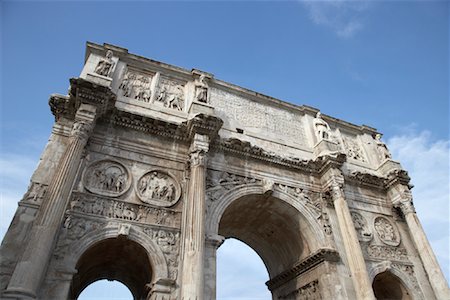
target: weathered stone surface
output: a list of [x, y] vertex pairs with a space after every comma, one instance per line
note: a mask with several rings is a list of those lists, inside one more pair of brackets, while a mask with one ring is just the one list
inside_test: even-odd
[[391, 156], [379, 133], [373, 128], [355, 125], [322, 114], [315, 108], [290, 104], [216, 79], [212, 74], [194, 69], [190, 71], [134, 55], [117, 46], [88, 43], [86, 61], [80, 77], [71, 79], [69, 95], [50, 95], [49, 106], [56, 120], [48, 144], [0, 248], [0, 295], [6, 299], [75, 299], [88, 284], [103, 278], [119, 280], [128, 286], [136, 299], [216, 299], [216, 252], [225, 238], [237, 238], [252, 247], [264, 261], [270, 277], [267, 285], [275, 299], [373, 299], [377, 297], [392, 297], [400, 299], [449, 299], [448, 287], [414, 210], [410, 191], [409, 176]]

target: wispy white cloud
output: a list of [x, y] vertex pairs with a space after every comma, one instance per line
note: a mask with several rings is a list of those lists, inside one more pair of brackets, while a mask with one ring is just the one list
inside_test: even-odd
[[388, 140], [388, 145], [395, 159], [401, 162], [403, 167], [408, 171], [413, 185], [415, 186], [412, 191], [414, 199], [414, 203], [417, 213], [435, 253], [448, 280], [450, 279], [449, 238], [450, 232], [450, 206], [449, 202], [450, 188], [450, 177], [449, 173], [450, 167], [449, 157], [450, 153], [450, 140], [433, 140], [431, 133], [427, 131], [417, 132], [412, 125], [401, 134], [393, 137]]
[[323, 1], [307, 1], [301, 0], [301, 2], [308, 11], [311, 19], [315, 24], [326, 27], [334, 31], [336, 35], [342, 38], [349, 38], [353, 36], [364, 28], [364, 12], [368, 10], [372, 3], [368, 0], [359, 0], [349, 1], [345, 0]]

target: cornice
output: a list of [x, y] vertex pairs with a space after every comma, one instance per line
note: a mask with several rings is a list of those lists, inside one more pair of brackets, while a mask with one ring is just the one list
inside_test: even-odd
[[69, 95], [71, 99], [70, 101], [74, 101], [76, 109], [82, 104], [80, 103], [94, 105], [97, 109], [97, 114], [100, 116], [113, 109], [115, 105], [116, 96], [109, 87], [103, 86], [81, 78], [70, 78], [70, 84]]
[[185, 142], [189, 141], [189, 136], [186, 123], [179, 124], [171, 123], [161, 120], [138, 115], [131, 113], [114, 109], [111, 115], [106, 116], [101, 120], [106, 123], [110, 122], [115, 125], [135, 130], [153, 134], [161, 136], [168, 138], [172, 138], [179, 141]]
[[315, 161], [311, 160], [303, 160], [298, 158], [290, 157], [283, 157], [275, 154], [275, 153], [267, 151], [260, 147], [253, 145], [249, 142], [238, 140], [240, 139], [231, 138], [229, 139], [218, 139], [212, 144], [212, 148], [217, 150], [221, 150], [226, 152], [235, 154], [241, 157], [249, 157], [271, 163], [284, 166], [290, 168], [299, 169], [305, 172], [312, 173], [316, 173], [318, 169], [318, 165]]
[[197, 114], [191, 119], [183, 123], [186, 127], [189, 138], [192, 139], [196, 133], [197, 134], [206, 135], [210, 137], [210, 139], [214, 139], [217, 135], [218, 132], [222, 126], [224, 122], [219, 118], [214, 116], [203, 114]]
[[396, 169], [392, 171], [385, 177], [387, 177], [385, 181], [385, 187], [388, 188], [396, 184], [399, 184], [407, 186], [410, 188], [414, 187], [410, 184], [410, 178], [407, 171], [399, 169]]
[[370, 188], [380, 189], [381, 190], [385, 188], [386, 180], [386, 178], [374, 175], [375, 174], [364, 173], [359, 171], [355, 171], [351, 173], [346, 175], [345, 176], [345, 181], [347, 182], [354, 183], [360, 186], [364, 186]]
[[338, 262], [340, 259], [339, 253], [335, 249], [330, 249], [322, 248], [312, 254], [301, 261], [295, 264], [292, 268], [281, 273], [270, 280], [266, 282], [266, 284], [271, 292], [272, 291], [300, 275], [313, 268], [325, 261], [334, 262]]

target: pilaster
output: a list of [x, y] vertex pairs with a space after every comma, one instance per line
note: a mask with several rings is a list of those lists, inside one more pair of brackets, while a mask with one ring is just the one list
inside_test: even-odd
[[204, 299], [204, 275], [205, 245], [205, 219], [206, 177], [207, 155], [211, 139], [215, 137], [223, 122], [219, 119], [211, 116], [201, 114], [188, 121], [188, 132], [191, 139], [191, 144], [189, 152], [189, 166], [190, 176], [186, 201], [183, 207], [182, 242], [181, 298], [185, 300], [199, 300]]
[[427, 238], [415, 211], [411, 192], [408, 184], [409, 176], [407, 181], [403, 173], [393, 172], [388, 176], [390, 179], [390, 187], [388, 191], [388, 194], [394, 207], [399, 208], [405, 219], [412, 239], [422, 261], [425, 270], [428, 276], [429, 281], [437, 299], [450, 299], [450, 291], [446, 280], [440, 267], [436, 257]]
[[335, 210], [339, 228], [344, 246], [348, 267], [350, 271], [357, 299], [375, 299], [371, 283], [368, 274], [362, 251], [352, 219], [348, 205], [345, 198], [344, 188], [344, 177], [339, 167], [339, 162], [332, 157], [324, 157], [325, 167], [322, 174], [322, 182], [325, 189], [330, 196]]
[[[16, 266], [6, 290], [2, 296], [13, 299], [34, 299], [38, 296], [39, 288], [44, 278], [60, 227], [76, 176], [84, 149], [95, 125], [95, 121], [101, 111], [106, 111], [110, 98], [95, 97], [97, 91], [88, 89], [87, 87], [95, 87], [90, 83], [82, 82], [85, 87], [83, 92], [79, 94], [75, 91], [69, 98], [58, 98], [64, 100], [57, 113], [57, 119], [63, 116], [67, 119], [73, 118], [73, 123], [68, 145], [60, 160], [55, 172], [51, 180], [35, 221], [23, 254]], [[74, 108], [76, 108], [73, 116]]]

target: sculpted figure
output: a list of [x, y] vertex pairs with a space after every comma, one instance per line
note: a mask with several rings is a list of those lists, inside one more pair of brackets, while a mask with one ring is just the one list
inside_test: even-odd
[[163, 87], [160, 92], [156, 100], [157, 101], [161, 102], [165, 102], [166, 95], [166, 91], [165, 87]]
[[322, 117], [321, 112], [317, 112], [316, 116], [313, 123], [316, 130], [316, 134], [319, 141], [326, 139], [329, 139], [330, 133], [330, 128], [328, 124]]
[[378, 154], [380, 161], [383, 161], [387, 159], [391, 159], [392, 157], [385, 143], [381, 141], [381, 134], [376, 134], [375, 136], [375, 140], [377, 147]]
[[111, 71], [114, 64], [113, 59], [112, 61], [113, 52], [110, 50], [109, 49], [106, 53], [106, 54], [105, 58], [102, 58], [95, 69], [95, 73], [99, 74], [100, 75], [108, 77], [110, 72]]
[[195, 87], [196, 85], [195, 94], [195, 99], [200, 102], [207, 103], [208, 85], [209, 84], [205, 81], [207, 80], [205, 75], [201, 74], [203, 75], [200, 75], [199, 79], [195, 81]]

